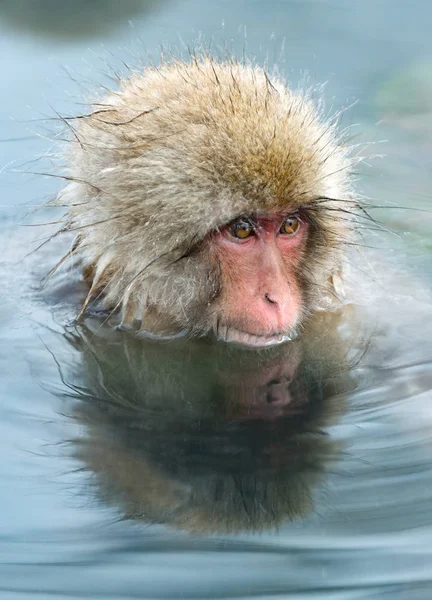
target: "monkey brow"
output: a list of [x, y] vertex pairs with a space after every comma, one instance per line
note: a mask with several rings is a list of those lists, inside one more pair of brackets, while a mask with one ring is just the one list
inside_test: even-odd
[[[274, 213], [263, 211], [254, 211], [250, 213], [240, 213], [233, 218], [228, 222], [218, 225], [214, 227], [213, 232], [220, 232], [221, 229], [228, 227], [240, 221], [245, 221], [249, 222], [254, 229], [260, 228], [259, 220], [262, 219], [274, 217]], [[277, 215], [282, 219], [287, 216], [298, 215], [303, 215], [303, 213], [307, 211], [307, 207], [299, 207], [294, 210], [285, 210], [278, 211]]]
[[230, 221], [228, 225], [235, 223], [242, 220], [248, 221], [253, 227], [258, 228], [260, 219], [269, 219], [276, 216], [282, 219], [287, 216], [300, 215], [307, 210], [307, 207], [299, 207], [294, 210], [285, 210], [277, 211], [277, 214], [270, 212], [270, 213], [263, 211], [256, 211], [247, 214], [243, 213], [239, 215]]
[[230, 221], [227, 225], [233, 224], [239, 221], [243, 220], [249, 222], [252, 226], [256, 228], [259, 224], [258, 221], [258, 217], [256, 213], [250, 213], [248, 214], [242, 213]]
[[246, 221], [252, 225], [252, 226], [256, 227], [258, 226], [258, 222], [257, 218], [254, 214], [251, 214], [247, 215], [242, 215], [230, 222], [233, 223], [240, 221]]
[[258, 227], [258, 223], [254, 214], [248, 214], [242, 213], [238, 215], [226, 222], [217, 225], [209, 232], [219, 232], [223, 229], [243, 220], [249, 222], [254, 228]]

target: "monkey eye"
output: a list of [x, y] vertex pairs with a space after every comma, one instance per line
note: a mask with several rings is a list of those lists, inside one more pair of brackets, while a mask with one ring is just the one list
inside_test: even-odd
[[254, 227], [251, 222], [246, 219], [239, 219], [233, 223], [230, 227], [230, 233], [235, 237], [239, 239], [245, 239], [251, 236], [254, 231]]
[[283, 222], [280, 229], [280, 233], [283, 234], [292, 235], [298, 231], [301, 222], [299, 217], [295, 215], [291, 216], [288, 216]]

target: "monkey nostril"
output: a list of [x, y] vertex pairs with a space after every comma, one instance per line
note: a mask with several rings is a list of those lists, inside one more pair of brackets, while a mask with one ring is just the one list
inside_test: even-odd
[[277, 301], [276, 301], [270, 297], [270, 296], [267, 292], [264, 296], [267, 301], [271, 304], [277, 304]]

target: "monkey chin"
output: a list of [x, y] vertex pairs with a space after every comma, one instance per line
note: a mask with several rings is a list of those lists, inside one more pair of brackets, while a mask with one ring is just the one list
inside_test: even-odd
[[293, 330], [289, 332], [261, 335], [254, 334], [226, 325], [222, 325], [218, 327], [217, 334], [218, 341], [222, 341], [227, 343], [239, 345], [244, 347], [257, 348], [266, 348], [282, 344], [293, 340], [297, 337], [297, 333]]

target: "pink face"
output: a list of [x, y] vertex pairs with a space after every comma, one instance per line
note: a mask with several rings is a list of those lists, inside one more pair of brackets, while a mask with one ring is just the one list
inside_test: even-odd
[[222, 339], [252, 346], [266, 346], [286, 341], [292, 333], [299, 319], [302, 302], [301, 291], [296, 273], [307, 239], [307, 223], [297, 214], [290, 215], [270, 215], [239, 218], [213, 235], [212, 245], [219, 261], [222, 277], [222, 290], [218, 307], [218, 336]]

